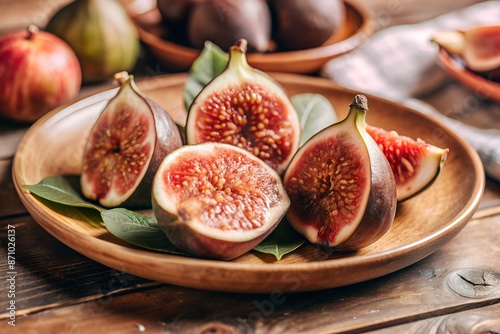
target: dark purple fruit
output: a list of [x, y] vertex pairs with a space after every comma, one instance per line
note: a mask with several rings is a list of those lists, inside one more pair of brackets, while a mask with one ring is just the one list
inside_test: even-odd
[[197, 3], [203, 2], [209, 0], [157, 0], [157, 7], [163, 19], [168, 23], [178, 24], [179, 23], [186, 23], [190, 11], [193, 5]]
[[206, 41], [211, 41], [222, 49], [227, 50], [236, 42], [240, 39], [246, 39], [248, 42], [248, 50], [252, 52], [263, 52], [268, 50], [271, 34], [271, 16], [269, 8], [265, 0], [213, 0], [211, 1], [205, 1], [194, 5], [190, 14], [187, 25], [188, 39], [192, 46], [201, 49], [204, 47]]
[[332, 36], [343, 24], [345, 20], [345, 6], [341, 0], [269, 0], [273, 12], [274, 22], [274, 29], [273, 36], [279, 48], [285, 50], [296, 50], [312, 48], [320, 46]]
[[152, 193], [153, 211], [161, 228], [173, 244], [180, 249], [198, 257], [229, 260], [248, 252], [268, 236], [282, 219], [290, 203], [279, 175], [265, 163], [247, 151], [231, 145], [216, 143], [206, 143], [195, 145], [187, 145], [174, 151], [165, 158], [158, 170], [154, 180]]
[[154, 175], [163, 158], [174, 149], [182, 145], [181, 137], [177, 127], [167, 112], [153, 101], [143, 95], [136, 86], [132, 76], [125, 73], [120, 73], [118, 79], [122, 86], [115, 97], [111, 99], [102, 111], [89, 136], [84, 154], [81, 178], [81, 188], [85, 197], [98, 201], [103, 207], [115, 207], [120, 206], [132, 208], [144, 208], [151, 207], [151, 186]]
[[312, 243], [342, 250], [357, 250], [373, 243], [388, 231], [395, 217], [396, 205], [396, 185], [389, 163], [380, 149], [365, 129], [365, 119], [367, 108], [367, 102], [365, 96], [357, 95], [350, 107], [348, 116], [342, 121], [330, 126], [316, 134], [300, 148], [290, 164], [284, 176], [284, 184], [292, 204], [286, 216], [291, 225]]
[[300, 125], [297, 113], [283, 87], [271, 77], [263, 72], [249, 66], [246, 60], [246, 42], [242, 39], [238, 44], [230, 48], [229, 62], [226, 69], [209, 83], [198, 95], [190, 106], [186, 126], [187, 143], [192, 144], [207, 142], [218, 142], [230, 144], [243, 148], [260, 158], [280, 173], [284, 172], [298, 147], [300, 139]]

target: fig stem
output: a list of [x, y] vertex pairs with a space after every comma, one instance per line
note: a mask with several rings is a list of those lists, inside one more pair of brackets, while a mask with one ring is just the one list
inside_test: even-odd
[[33, 36], [39, 32], [39, 28], [38, 26], [34, 24], [30, 24], [28, 28], [28, 34], [27, 39], [31, 39]]
[[230, 49], [235, 48], [239, 49], [239, 51], [245, 54], [246, 54], [248, 45], [248, 43], [246, 39], [239, 39]]
[[129, 73], [127, 71], [123, 71], [115, 74], [114, 77], [115, 84], [122, 86], [130, 77]]
[[349, 106], [349, 107], [363, 110], [368, 111], [368, 104], [366, 96], [362, 95], [363, 94], [359, 94], [354, 97], [353, 101]]

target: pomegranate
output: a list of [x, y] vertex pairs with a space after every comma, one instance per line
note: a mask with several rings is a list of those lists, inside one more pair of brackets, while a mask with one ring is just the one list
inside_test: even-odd
[[82, 75], [79, 62], [75, 54], [68, 44], [53, 34], [40, 30], [32, 24], [27, 30], [21, 30], [8, 33], [0, 37], [0, 116], [21, 122], [33, 122], [52, 109], [74, 98], [80, 91]]

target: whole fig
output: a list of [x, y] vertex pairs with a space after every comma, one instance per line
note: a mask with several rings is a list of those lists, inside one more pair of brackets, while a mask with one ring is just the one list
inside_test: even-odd
[[123, 5], [117, 0], [76, 0], [59, 10], [48, 22], [46, 29], [65, 40], [74, 50], [80, 62], [82, 74], [83, 83], [90, 83], [111, 79], [115, 73], [122, 71], [131, 71], [138, 58], [140, 46], [137, 31]]
[[193, 5], [200, 2], [206, 1], [208, 0], [157, 0], [157, 7], [163, 19], [166, 23], [173, 24], [185, 24], [190, 11]]
[[273, 36], [279, 48], [283, 50], [297, 50], [318, 47], [326, 41], [341, 27], [345, 19], [345, 6], [341, 0], [269, 0], [273, 13], [274, 29]]
[[238, 39], [246, 39], [248, 42], [248, 50], [252, 52], [263, 52], [268, 50], [269, 44], [271, 37], [271, 16], [269, 8], [265, 0], [213, 0], [194, 4], [190, 14], [187, 25], [187, 30], [189, 42], [195, 47], [202, 49], [206, 41], [209, 40], [224, 50], [228, 50]]

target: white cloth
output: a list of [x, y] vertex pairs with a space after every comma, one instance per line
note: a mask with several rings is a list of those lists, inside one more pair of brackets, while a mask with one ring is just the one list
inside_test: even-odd
[[500, 25], [500, 0], [479, 3], [417, 24], [399, 25], [380, 30], [361, 46], [350, 53], [327, 62], [322, 70], [321, 75], [349, 88], [406, 104], [419, 111], [432, 114], [470, 143], [477, 151], [489, 176], [500, 181], [500, 104], [479, 98], [470, 90], [451, 78], [439, 65], [437, 61], [438, 46], [430, 41], [432, 35], [442, 30], [462, 30], [482, 25]]

